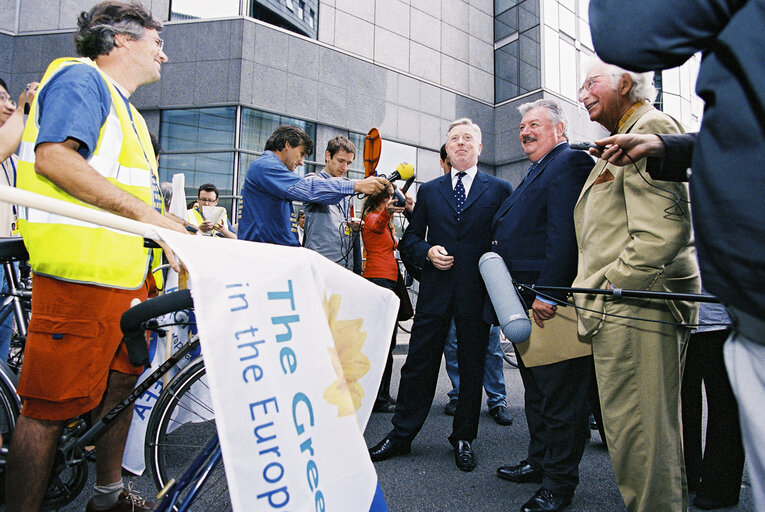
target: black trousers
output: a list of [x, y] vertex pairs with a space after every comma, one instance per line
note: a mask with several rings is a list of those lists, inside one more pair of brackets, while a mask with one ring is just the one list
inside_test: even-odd
[[[378, 400], [390, 398], [390, 385], [392, 376], [393, 356], [393, 352], [396, 346], [397, 324], [396, 324], [393, 331], [386, 363], [381, 382], [377, 395]], [[366, 278], [371, 282], [377, 285], [395, 292], [397, 281], [383, 278]]]
[[[687, 479], [689, 491], [696, 491], [698, 496], [723, 501], [736, 501], [739, 495], [744, 463], [744, 457], [737, 405], [729, 381], [723, 358], [723, 344], [729, 334], [728, 330], [698, 332], [691, 335], [687, 351], [681, 391], [684, 452]], [[707, 424], [705, 448], [702, 455], [701, 425], [702, 419], [702, 381], [706, 392], [707, 404]]]
[[589, 390], [593, 372], [593, 360], [591, 355], [535, 367], [526, 367], [516, 350], [518, 365], [524, 386], [525, 411], [530, 437], [527, 461], [535, 469], [544, 472], [542, 486], [555, 494], [572, 495], [579, 481], [578, 466], [582, 458], [589, 431]]
[[411, 333], [408, 355], [402, 370], [395, 413], [392, 420], [395, 437], [411, 443], [425, 422], [434, 398], [443, 351], [452, 316], [454, 316], [458, 342], [458, 363], [460, 370], [460, 393], [449, 439], [452, 444], [460, 440], [473, 441], [477, 436], [481, 405], [483, 374], [487, 347], [489, 326], [483, 320], [480, 314], [468, 315], [460, 313], [453, 298], [445, 311], [434, 313], [424, 313], [420, 309], [416, 311]]

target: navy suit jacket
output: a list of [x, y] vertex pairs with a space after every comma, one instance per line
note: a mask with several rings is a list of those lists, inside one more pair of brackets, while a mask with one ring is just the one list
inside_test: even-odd
[[[570, 286], [577, 272], [577, 249], [573, 214], [573, 210], [585, 181], [594, 165], [593, 159], [583, 151], [572, 150], [566, 142], [552, 149], [502, 205], [494, 217], [492, 226], [495, 242], [494, 251], [503, 257], [514, 281], [518, 283], [554, 286]], [[526, 291], [523, 296], [529, 308], [536, 295]]]
[[[471, 186], [459, 222], [450, 175], [444, 175], [419, 187], [417, 194], [417, 201], [410, 224], [399, 245], [399, 250], [422, 267], [417, 305], [417, 313], [442, 313], [448, 306], [453, 295], [456, 294], [456, 307], [459, 312], [466, 315], [481, 316], [486, 292], [478, 267], [478, 261], [483, 254], [491, 249], [491, 221], [501, 204], [512, 192], [512, 185], [502, 180], [478, 171]], [[438, 270], [426, 258], [428, 250], [434, 245], [442, 245], [454, 259], [454, 265], [447, 271]]]

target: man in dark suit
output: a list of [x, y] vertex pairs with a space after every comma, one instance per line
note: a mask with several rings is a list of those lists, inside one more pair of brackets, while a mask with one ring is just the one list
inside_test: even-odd
[[[577, 251], [573, 217], [573, 209], [583, 185], [594, 164], [593, 159], [583, 152], [572, 150], [567, 143], [565, 114], [557, 102], [543, 99], [521, 105], [520, 142], [532, 165], [522, 183], [500, 208], [493, 222], [495, 251], [503, 257], [514, 280], [519, 283], [569, 287], [577, 273]], [[531, 499], [521, 507], [522, 511], [559, 511], [570, 503], [578, 480], [578, 465], [582, 457], [589, 427], [587, 420], [589, 411], [588, 392], [593, 364], [591, 355], [582, 355], [581, 350], [549, 355], [541, 365], [529, 366], [516, 346], [518, 364], [525, 390], [525, 409], [530, 437], [527, 459], [516, 465], [500, 467], [497, 471], [499, 477], [518, 483], [537, 482], [542, 485]], [[527, 292], [522, 295], [539, 327], [557, 315], [555, 301]], [[570, 338], [559, 343], [578, 344], [573, 327]], [[533, 339], [525, 343], [538, 343], [541, 339]]]
[[463, 471], [472, 471], [477, 463], [470, 443], [476, 438], [480, 412], [483, 374], [489, 327], [483, 320], [482, 310], [486, 292], [478, 268], [479, 257], [491, 249], [491, 220], [499, 207], [513, 190], [508, 183], [478, 171], [477, 162], [482, 147], [480, 128], [470, 120], [463, 118], [452, 123], [447, 134], [446, 149], [452, 165], [451, 173], [426, 183], [419, 188], [411, 223], [399, 245], [399, 249], [422, 267], [417, 307], [406, 361], [402, 369], [396, 411], [392, 420], [394, 428], [382, 441], [369, 450], [373, 462], [410, 452], [410, 444], [425, 422], [433, 400], [445, 341], [452, 316], [455, 320], [458, 342], [458, 362], [461, 377], [459, 398], [449, 440], [454, 448], [456, 465]]

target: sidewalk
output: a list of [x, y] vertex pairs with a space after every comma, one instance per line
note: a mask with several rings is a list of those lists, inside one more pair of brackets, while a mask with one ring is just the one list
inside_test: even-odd
[[[452, 418], [444, 415], [443, 409], [447, 402], [446, 392], [451, 388], [442, 365], [435, 399], [427, 421], [412, 446], [412, 454], [374, 464], [390, 511], [395, 512], [481, 512], [516, 511], [537, 490], [538, 484], [514, 484], [497, 478], [494, 473], [499, 466], [520, 461], [525, 458], [528, 440], [528, 434], [523, 408], [523, 388], [518, 370], [505, 364], [505, 374], [508, 408], [515, 420], [512, 426], [502, 427], [495, 424], [484, 406], [479, 429], [479, 436], [474, 445], [478, 463], [476, 470], [468, 474], [456, 469], [452, 449], [447, 440], [451, 427]], [[573, 512], [616, 512], [625, 510], [613, 474], [608, 454], [597, 432], [593, 431], [580, 466], [580, 481], [572, 505], [565, 510]], [[391, 429], [390, 414], [375, 414], [370, 419], [365, 435], [367, 443], [370, 447], [376, 443]], [[392, 389], [394, 396], [409, 341], [409, 335], [400, 331], [395, 353]], [[739, 505], [725, 511], [750, 512], [754, 511], [748, 473], [745, 472]], [[689, 507], [694, 512], [700, 509]]]

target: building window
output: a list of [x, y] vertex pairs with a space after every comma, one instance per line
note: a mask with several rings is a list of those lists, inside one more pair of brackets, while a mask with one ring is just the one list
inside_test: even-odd
[[[316, 137], [316, 124], [301, 120], [258, 111], [250, 108], [230, 106], [224, 107], [181, 109], [169, 109], [161, 112], [160, 123], [160, 142], [163, 148], [159, 171], [161, 181], [171, 181], [174, 174], [183, 173], [185, 177], [185, 193], [189, 202], [196, 198], [198, 187], [205, 183], [214, 183], [221, 194], [219, 204], [227, 209], [229, 217], [233, 221], [238, 201], [238, 194], [250, 163], [263, 153], [267, 139], [280, 124], [291, 124], [300, 126], [314, 141]], [[295, 170], [300, 176], [319, 167], [313, 155], [308, 155], [304, 166]], [[237, 128], [237, 108], [240, 112], [240, 126]], [[240, 137], [237, 145], [235, 136], [238, 129]]]
[[535, 0], [516, 1], [512, 0], [495, 0], [495, 14], [494, 28], [495, 50], [495, 102], [499, 103], [537, 89], [541, 87], [541, 54], [539, 16], [539, 2]]
[[366, 136], [365, 134], [350, 132], [348, 135], [348, 139], [353, 143], [356, 149], [356, 154], [353, 161], [348, 170], [348, 177], [352, 179], [364, 179], [365, 171], [363, 158], [364, 144]]
[[179, 20], [236, 16], [240, 15], [240, 0], [217, 0], [213, 3], [208, 0], [171, 0], [170, 5], [170, 20], [174, 21]]
[[252, 0], [247, 14], [254, 18], [279, 27], [316, 39], [318, 36], [315, 19], [318, 8], [318, 0]]
[[306, 18], [306, 23], [310, 26], [308, 27], [314, 28], [315, 26], [315, 14], [313, 10], [314, 9], [308, 9], [308, 14]]
[[[297, 126], [304, 130], [312, 140], [316, 141], [316, 124], [294, 118], [262, 112], [243, 106], [240, 137], [240, 149], [256, 155], [262, 154], [267, 140], [277, 127], [284, 124], [289, 124]], [[314, 147], [314, 154], [305, 156], [306, 165], [297, 168], [295, 172], [302, 176], [307, 172], [313, 172], [316, 168], [318, 157], [318, 150]], [[247, 168], [239, 166], [246, 173]], [[250, 162], [255, 158], [249, 158]]]

